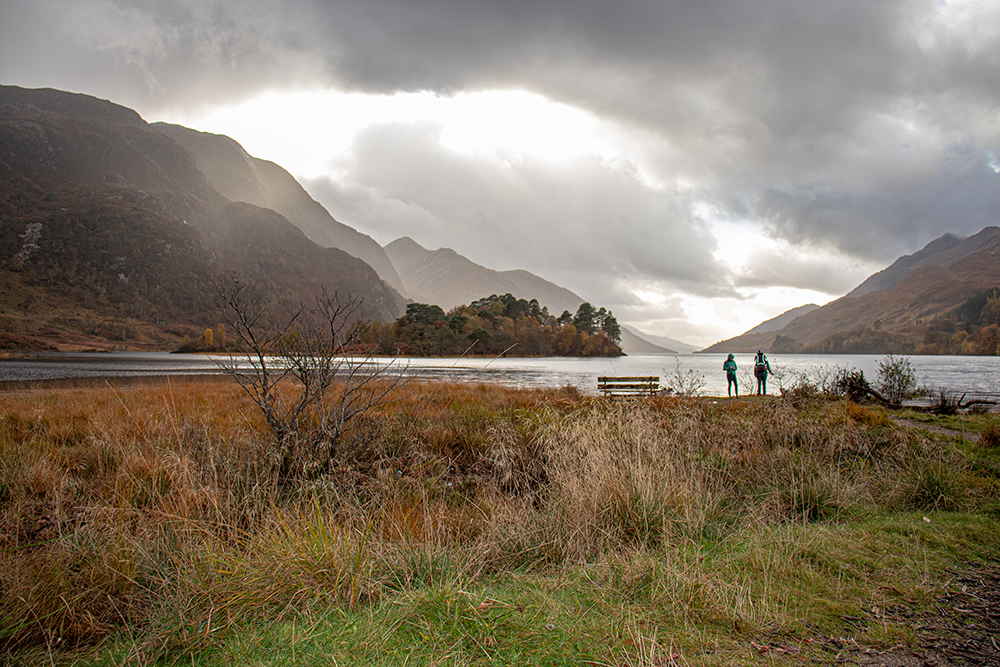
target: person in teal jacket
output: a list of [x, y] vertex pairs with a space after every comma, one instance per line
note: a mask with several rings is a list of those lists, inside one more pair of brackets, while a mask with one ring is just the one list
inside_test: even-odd
[[733, 354], [729, 354], [727, 359], [722, 366], [727, 375], [727, 392], [730, 397], [735, 393], [738, 398], [737, 370], [738, 370]]

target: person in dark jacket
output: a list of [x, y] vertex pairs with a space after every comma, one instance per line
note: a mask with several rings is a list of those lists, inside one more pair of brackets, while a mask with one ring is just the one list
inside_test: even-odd
[[754, 365], [754, 375], [757, 380], [757, 395], [767, 394], [766, 384], [767, 376], [772, 373], [767, 359], [763, 352], [759, 350], [755, 358]]
[[726, 373], [727, 377], [727, 392], [730, 397], [735, 393], [738, 398], [737, 370], [738, 370], [733, 354], [729, 354], [727, 359], [723, 365], [723, 369]]

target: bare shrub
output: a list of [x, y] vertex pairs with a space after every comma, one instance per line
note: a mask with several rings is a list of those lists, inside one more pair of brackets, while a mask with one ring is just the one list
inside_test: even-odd
[[359, 360], [347, 352], [361, 299], [344, 299], [323, 289], [311, 309], [303, 306], [276, 325], [253, 286], [235, 279], [220, 293], [229, 310], [231, 330], [238, 348], [244, 351], [243, 356], [224, 356], [219, 363], [224, 370], [238, 381], [250, 399], [260, 410], [275, 439], [278, 478], [286, 479], [298, 463], [299, 474], [328, 469], [337, 454], [337, 448], [344, 433], [364, 416], [383, 407], [394, 389], [402, 383], [404, 370], [391, 364], [379, 365], [371, 354]]
[[[780, 394], [785, 394], [789, 389], [802, 385], [806, 378], [806, 374], [801, 371], [794, 371], [784, 366], [777, 364], [770, 364], [771, 375], [776, 383]], [[753, 388], [756, 389], [756, 384]]]
[[666, 369], [663, 371], [666, 378], [666, 382], [667, 386], [680, 396], [691, 397], [700, 395], [707, 382], [704, 375], [692, 369], [683, 370], [679, 358], [675, 356], [673, 369], [668, 373]]
[[752, 365], [744, 365], [738, 372], [738, 380], [741, 393], [745, 396], [749, 396], [755, 394], [757, 385], [757, 380], [753, 373]]

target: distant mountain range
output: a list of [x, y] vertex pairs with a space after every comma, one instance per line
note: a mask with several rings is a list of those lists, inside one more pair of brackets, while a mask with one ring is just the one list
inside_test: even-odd
[[[699, 351], [699, 347], [668, 337], [649, 334], [628, 326], [623, 325], [622, 347], [627, 354], [648, 353], [688, 354]], [[635, 338], [642, 342], [632, 342], [631, 337]]]
[[510, 293], [517, 298], [538, 300], [540, 305], [548, 308], [550, 313], [557, 316], [567, 310], [574, 314], [585, 300], [572, 292], [524, 270], [498, 271], [481, 266], [448, 248], [442, 248], [431, 251], [421, 246], [409, 237], [402, 237], [386, 245], [385, 251], [398, 272], [405, 290], [417, 302], [437, 305], [446, 311], [456, 306], [468, 304], [483, 297]]
[[[751, 352], [759, 349], [770, 350], [778, 335], [802, 345], [817, 344], [832, 335], [866, 326], [885, 331], [904, 331], [919, 334], [932, 318], [946, 315], [978, 293], [1000, 285], [1000, 227], [988, 227], [965, 239], [948, 234], [933, 241], [916, 253], [902, 257], [884, 270], [873, 275], [845, 296], [819, 308], [809, 307], [807, 313], [798, 308], [738, 336], [712, 345], [704, 352]], [[778, 329], [767, 325], [775, 322], [783, 323]]]
[[[430, 251], [405, 236], [383, 249], [371, 238], [336, 220], [283, 167], [251, 156], [233, 139], [164, 123], [147, 123], [131, 109], [86, 95], [53, 90], [0, 85], [0, 347], [108, 348], [170, 348], [186, 335], [194, 336], [217, 324], [223, 312], [217, 286], [235, 277], [257, 285], [259, 293], [275, 308], [292, 309], [322, 289], [362, 297], [361, 317], [389, 322], [403, 314], [407, 299], [439, 305], [446, 310], [494, 294], [537, 300], [553, 314], [575, 313], [585, 298], [524, 270], [497, 271], [483, 267], [446, 248]], [[689, 351], [694, 347], [668, 338], [660, 339], [625, 328], [622, 348], [631, 353]]]
[[[406, 300], [368, 264], [339, 248], [318, 246], [277, 210], [262, 205], [271, 203], [307, 226], [308, 194], [296, 191], [281, 168], [253, 160], [225, 140], [162, 126], [153, 129], [132, 110], [85, 95], [0, 85], [0, 332], [16, 344], [38, 342], [66, 348], [117, 343], [134, 347], [172, 345], [184, 334], [197, 333], [219, 322], [221, 307], [216, 286], [235, 276], [257, 285], [262, 299], [276, 308], [294, 308], [301, 298], [308, 302], [321, 288], [362, 297], [361, 316], [389, 321], [402, 314]], [[213, 146], [243, 165], [226, 173], [227, 158], [207, 158]], [[195, 148], [190, 152], [170, 135]]]
[[[387, 245], [385, 250], [399, 274], [406, 292], [417, 302], [435, 304], [446, 310], [493, 294], [500, 295], [509, 293], [518, 298], [535, 299], [552, 314], [557, 316], [566, 310], [574, 314], [585, 300], [571, 291], [524, 270], [496, 271], [475, 263], [451, 249], [443, 248], [431, 251], [421, 246], [409, 237], [402, 237]], [[621, 348], [626, 354], [692, 352], [698, 348], [673, 339], [655, 337], [622, 325]]]
[[676, 350], [659, 345], [647, 340], [648, 336], [627, 326], [621, 326], [621, 342], [620, 346], [626, 354], [665, 354], [678, 353]]

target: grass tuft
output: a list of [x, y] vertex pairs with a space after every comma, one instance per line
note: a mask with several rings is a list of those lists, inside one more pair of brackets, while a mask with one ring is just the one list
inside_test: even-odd
[[978, 440], [979, 445], [988, 449], [995, 450], [1000, 449], [1000, 422], [993, 420], [986, 424], [986, 425], [980, 433]]

